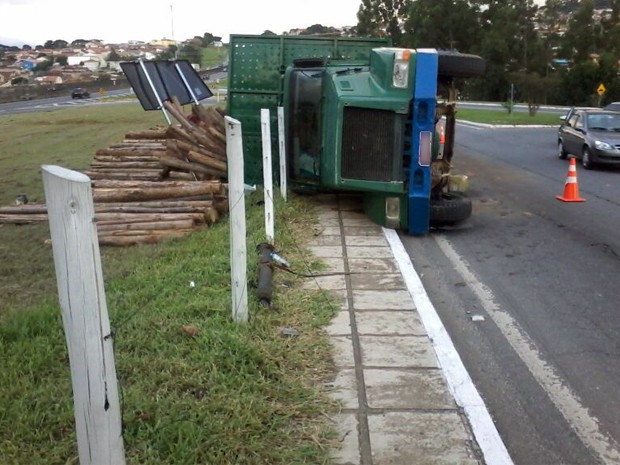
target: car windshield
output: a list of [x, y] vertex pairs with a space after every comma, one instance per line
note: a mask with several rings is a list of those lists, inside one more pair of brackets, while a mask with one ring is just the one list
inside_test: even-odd
[[588, 115], [587, 120], [588, 128], [593, 130], [615, 131], [620, 132], [620, 114], [598, 114], [594, 115]]

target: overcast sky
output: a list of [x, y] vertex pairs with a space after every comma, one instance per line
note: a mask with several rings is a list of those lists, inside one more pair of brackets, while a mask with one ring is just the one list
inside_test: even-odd
[[109, 43], [125, 42], [129, 40], [147, 41], [164, 38], [173, 38], [180, 41], [209, 32], [226, 40], [230, 34], [259, 34], [268, 29], [278, 34], [293, 28], [304, 28], [317, 23], [327, 26], [341, 27], [357, 25], [356, 13], [362, 0], [129, 0], [0, 0], [0, 43], [7, 45], [42, 45], [45, 41], [60, 39], [70, 42], [76, 39], [100, 39]]
[[[356, 14], [362, 0], [132, 0], [0, 0], [0, 44], [21, 46], [25, 44], [33, 46], [42, 45], [48, 40], [62, 39], [71, 42], [77, 39], [100, 39], [108, 43], [120, 43], [132, 40], [148, 41], [165, 38], [182, 41], [209, 32], [226, 40], [230, 34], [259, 34], [268, 29], [279, 34], [294, 28], [305, 28], [314, 24], [337, 27], [357, 25]], [[544, 0], [535, 0], [540, 4]]]

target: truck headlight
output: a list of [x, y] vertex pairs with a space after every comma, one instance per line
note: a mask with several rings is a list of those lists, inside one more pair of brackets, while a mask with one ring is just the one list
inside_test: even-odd
[[397, 88], [407, 88], [409, 81], [409, 72], [410, 50], [406, 49], [395, 51], [393, 74], [393, 86]]

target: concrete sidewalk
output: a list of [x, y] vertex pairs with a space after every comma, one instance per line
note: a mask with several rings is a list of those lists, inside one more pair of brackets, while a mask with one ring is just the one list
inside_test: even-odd
[[323, 260], [330, 271], [345, 274], [306, 280], [305, 286], [330, 290], [342, 299], [341, 310], [327, 329], [333, 344], [337, 376], [331, 388], [332, 396], [342, 402], [342, 410], [332, 417], [340, 436], [341, 447], [333, 452], [334, 462], [340, 465], [418, 465], [445, 464], [480, 465], [486, 463], [467, 417], [457, 404], [448, 387], [430, 338], [424, 326], [383, 229], [370, 221], [362, 212], [359, 198], [351, 196], [323, 196], [319, 208], [319, 227], [310, 248], [315, 255]]

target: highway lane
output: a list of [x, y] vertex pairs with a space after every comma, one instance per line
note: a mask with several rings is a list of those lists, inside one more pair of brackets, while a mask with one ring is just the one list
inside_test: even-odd
[[579, 191], [588, 202], [569, 204], [554, 199], [563, 189], [569, 163], [559, 160], [555, 153], [555, 128], [484, 129], [457, 125], [455, 168], [471, 177], [474, 217], [458, 229], [435, 231], [426, 238], [401, 237], [466, 366], [486, 402], [515, 464], [620, 464], [620, 395], [620, 297], [618, 293], [620, 266], [620, 170], [603, 169], [587, 171], [578, 166]]

